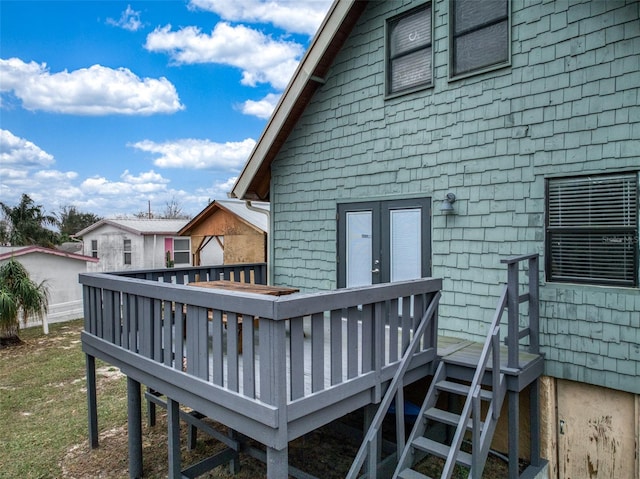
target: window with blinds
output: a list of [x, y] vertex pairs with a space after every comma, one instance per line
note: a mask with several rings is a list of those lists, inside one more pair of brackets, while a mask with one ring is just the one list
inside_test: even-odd
[[450, 76], [453, 77], [488, 68], [504, 66], [509, 63], [510, 42], [509, 25], [509, 0], [450, 0]]
[[432, 81], [432, 33], [431, 4], [427, 4], [389, 21], [387, 30], [388, 54], [387, 91], [390, 94], [413, 89], [418, 87], [430, 85]]
[[634, 173], [614, 174], [567, 178], [547, 179], [546, 186], [547, 215], [546, 222], [546, 272], [548, 281], [576, 282], [605, 285], [638, 286], [638, 174]]

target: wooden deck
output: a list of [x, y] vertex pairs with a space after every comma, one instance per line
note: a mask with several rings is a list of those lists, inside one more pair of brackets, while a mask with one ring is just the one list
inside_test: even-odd
[[[85, 330], [82, 335], [83, 349], [87, 356], [87, 366], [91, 444], [97, 444], [97, 425], [94, 363], [96, 357], [118, 367], [128, 376], [132, 396], [143, 385], [166, 396], [171, 412], [179, 404], [195, 410], [265, 445], [270, 462], [286, 460], [288, 442], [361, 407], [378, 402], [386, 385], [393, 377], [403, 353], [412, 338], [412, 332], [423, 320], [430, 323], [412, 359], [406, 378], [409, 383], [428, 374], [436, 356], [437, 317], [423, 317], [441, 286], [440, 279], [428, 278], [364, 288], [283, 296], [271, 296], [186, 286], [188, 282], [218, 279], [218, 272], [200, 271], [181, 277], [182, 284], [172, 283], [176, 279], [146, 274], [143, 279], [104, 274], [81, 275], [85, 306]], [[244, 322], [242, 327], [243, 351], [238, 354], [238, 330], [240, 317], [251, 317], [257, 320]], [[135, 404], [128, 415], [135, 418], [140, 415]], [[133, 444], [140, 440], [133, 425]]]
[[[166, 397], [169, 427], [169, 477], [182, 477], [179, 447], [179, 404], [191, 409], [265, 445], [269, 479], [287, 476], [287, 443], [364, 406], [380, 404], [390, 383], [407, 384], [433, 374], [438, 362], [445, 360], [466, 370], [477, 364], [482, 344], [438, 335], [437, 304], [442, 280], [429, 278], [358, 288], [278, 296], [186, 286], [190, 282], [245, 278], [264, 279], [264, 265], [244, 265], [240, 267], [197, 268], [136, 272], [127, 274], [84, 274], [79, 277], [84, 289], [85, 328], [81, 342], [86, 355], [90, 445], [98, 446], [97, 397], [95, 383], [95, 358], [120, 368], [128, 377], [130, 477], [142, 475], [141, 416], [140, 394], [142, 385]], [[513, 352], [513, 346], [500, 348], [501, 370], [508, 378], [508, 388], [516, 393], [542, 374], [542, 358], [533, 353]], [[240, 449], [238, 443], [227, 439], [230, 450], [208, 462], [210, 467], [224, 463]], [[524, 335], [514, 329], [516, 341]], [[239, 352], [239, 337], [245, 346]], [[402, 369], [402, 378], [393, 377]], [[255, 320], [242, 322], [244, 316]]]
[[[504, 344], [500, 349], [500, 367], [507, 379], [507, 390], [520, 392], [527, 386], [542, 375], [544, 370], [544, 357], [540, 354], [534, 354], [522, 349], [518, 351], [519, 368], [511, 368], [508, 364], [508, 347]], [[482, 351], [483, 343], [476, 342], [445, 336], [438, 336], [438, 357], [453, 366], [459, 366], [460, 371], [472, 371], [478, 363]], [[487, 377], [492, 373], [492, 354], [489, 354], [487, 370]], [[485, 382], [489, 384], [489, 378]]]

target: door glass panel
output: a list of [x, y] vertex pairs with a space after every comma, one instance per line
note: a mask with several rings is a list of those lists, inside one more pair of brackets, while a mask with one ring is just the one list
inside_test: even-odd
[[408, 209], [394, 210], [390, 211], [390, 269], [391, 273], [390, 281], [393, 282], [420, 278], [422, 276], [421, 271], [421, 258], [422, 254], [421, 247], [421, 210], [417, 208], [413, 209]]
[[372, 215], [371, 211], [360, 211], [358, 212], [347, 212], [346, 217], [346, 262], [347, 266], [346, 275], [346, 287], [372, 285]]

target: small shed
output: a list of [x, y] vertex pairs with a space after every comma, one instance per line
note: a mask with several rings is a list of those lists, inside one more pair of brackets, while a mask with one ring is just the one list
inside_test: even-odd
[[266, 262], [267, 258], [267, 240], [269, 220], [269, 203], [259, 202], [248, 204], [244, 201], [232, 200], [214, 200], [179, 231], [178, 235], [191, 237], [192, 266], [198, 266], [207, 261], [202, 252], [213, 240], [223, 250], [223, 264], [253, 263]]
[[[78, 274], [87, 272], [89, 264], [97, 263], [99, 259], [57, 249], [52, 249], [39, 246], [25, 246], [23, 247], [6, 247], [0, 248], [0, 264], [14, 258], [22, 264], [29, 273], [31, 280], [37, 283], [45, 281], [49, 295], [49, 310], [43, 325], [46, 333], [48, 323], [62, 322], [83, 317], [82, 288], [78, 281]], [[37, 324], [30, 321], [29, 326]]]

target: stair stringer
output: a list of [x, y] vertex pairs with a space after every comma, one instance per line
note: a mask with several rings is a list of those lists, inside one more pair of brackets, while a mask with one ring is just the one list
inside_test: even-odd
[[[469, 478], [476, 477], [481, 477], [496, 428], [506, 393], [506, 381], [504, 374], [500, 373], [499, 386], [496, 391], [481, 390], [479, 385], [474, 388], [460, 385], [467, 391], [464, 405], [450, 446], [446, 446], [448, 453], [441, 475], [441, 479], [450, 479], [457, 462], [470, 468]], [[437, 369], [421, 408], [417, 421], [412, 430], [394, 473], [394, 478], [403, 477], [403, 472], [412, 467], [428, 454], [415, 447], [416, 442], [429, 431], [427, 415], [427, 411], [435, 407], [439, 394], [447, 380], [451, 378], [447, 373], [447, 365], [445, 361], [441, 361]], [[489, 394], [491, 398], [488, 406], [484, 422], [481, 423], [479, 402], [476, 411], [478, 416], [475, 423], [472, 418], [474, 410], [473, 400], [479, 401], [482, 392], [485, 400]], [[461, 449], [465, 434], [470, 429], [474, 435], [474, 426], [477, 433], [472, 441], [472, 454], [463, 453], [466, 459], [460, 459]]]
[[[492, 391], [492, 400], [488, 408], [484, 424], [482, 428], [479, 451], [478, 452], [474, 446], [472, 455], [473, 457], [472, 462], [477, 465], [479, 471], [478, 478], [480, 478], [485, 465], [498, 422], [506, 393], [506, 379], [504, 374], [500, 372], [499, 385], [498, 391]], [[475, 468], [472, 466], [468, 479], [474, 478], [473, 469]]]
[[414, 454], [412, 450], [412, 445], [417, 437], [423, 436], [426, 430], [427, 421], [425, 414], [427, 410], [436, 404], [439, 393], [436, 387], [437, 382], [445, 379], [446, 373], [446, 367], [445, 363], [441, 361], [437, 368], [430, 386], [421, 407], [419, 414], [401, 455], [397, 466], [393, 476], [394, 479], [398, 477], [400, 471], [409, 468], [422, 458], [415, 458]]

